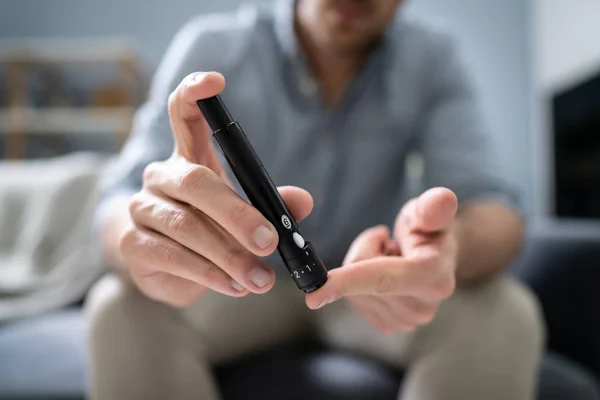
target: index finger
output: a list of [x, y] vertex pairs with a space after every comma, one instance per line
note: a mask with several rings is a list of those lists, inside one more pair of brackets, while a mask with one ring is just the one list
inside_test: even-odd
[[431, 272], [410, 260], [403, 257], [383, 256], [354, 263], [329, 271], [327, 283], [320, 289], [306, 296], [306, 302], [310, 309], [317, 309], [324, 305], [338, 300], [343, 297], [359, 295], [410, 295], [430, 279]]
[[174, 138], [174, 152], [191, 162], [200, 164], [196, 157], [203, 152], [214, 152], [210, 136], [210, 130], [202, 114], [197, 106], [196, 101], [214, 96], [223, 91], [225, 87], [225, 78], [217, 72], [197, 72], [186, 76], [169, 98], [169, 116]]

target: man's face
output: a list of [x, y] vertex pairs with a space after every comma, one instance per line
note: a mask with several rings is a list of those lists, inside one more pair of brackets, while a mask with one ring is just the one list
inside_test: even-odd
[[336, 52], [351, 52], [363, 49], [381, 34], [393, 17], [403, 0], [299, 0], [298, 7], [304, 29], [310, 33], [319, 45]]

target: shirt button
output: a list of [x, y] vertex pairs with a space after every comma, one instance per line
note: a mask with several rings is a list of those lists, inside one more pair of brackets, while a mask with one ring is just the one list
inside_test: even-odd
[[317, 90], [317, 85], [316, 80], [310, 77], [306, 77], [302, 79], [301, 79], [299, 84], [299, 88], [300, 92], [306, 96], [311, 96], [315, 94]]

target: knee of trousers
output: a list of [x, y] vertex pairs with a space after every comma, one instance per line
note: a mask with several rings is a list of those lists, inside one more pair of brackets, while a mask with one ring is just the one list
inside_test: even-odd
[[[508, 277], [501, 277], [479, 287], [470, 289], [459, 288], [454, 295], [440, 311], [443, 313], [448, 327], [453, 325], [457, 327], [457, 333], [461, 336], [465, 334], [464, 329], [469, 329], [471, 333], [478, 332], [477, 336], [481, 337], [486, 346], [493, 346], [493, 343], [503, 343], [521, 351], [523, 355], [528, 354], [540, 354], [545, 342], [545, 328], [541, 308], [535, 295], [524, 285]], [[441, 311], [446, 307], [446, 312]]]
[[523, 284], [511, 278], [505, 277], [499, 279], [496, 283], [495, 294], [493, 287], [491, 292], [492, 301], [489, 318], [498, 325], [505, 325], [507, 334], [513, 343], [527, 352], [540, 352], [544, 346], [545, 342], [545, 325], [541, 306], [535, 294], [527, 287]]
[[127, 335], [137, 335], [143, 332], [146, 336], [155, 329], [160, 330], [165, 321], [161, 316], [177, 312], [167, 306], [149, 299], [131, 284], [125, 282], [117, 276], [111, 274], [104, 277], [93, 286], [86, 299], [84, 308], [88, 330], [88, 341], [93, 350], [98, 346], [102, 347], [106, 342], [117, 341]]

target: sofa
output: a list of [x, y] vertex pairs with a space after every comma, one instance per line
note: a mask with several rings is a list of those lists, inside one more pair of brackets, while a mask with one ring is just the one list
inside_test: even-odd
[[[597, 311], [600, 303], [600, 223], [557, 220], [532, 224], [523, 253], [512, 267], [511, 272], [528, 284], [540, 298], [548, 325], [548, 351], [539, 371], [538, 400], [600, 400], [600, 315]], [[338, 400], [395, 399], [402, 380], [402, 371], [393, 370], [372, 360], [322, 347], [313, 343], [302, 343], [289, 348], [275, 349], [268, 353], [256, 354], [218, 368], [215, 372], [221, 386], [224, 400], [259, 398], [264, 400], [287, 399]], [[80, 308], [76, 306], [0, 326], [0, 399], [79, 399], [85, 397], [87, 358], [85, 346], [86, 328]]]

